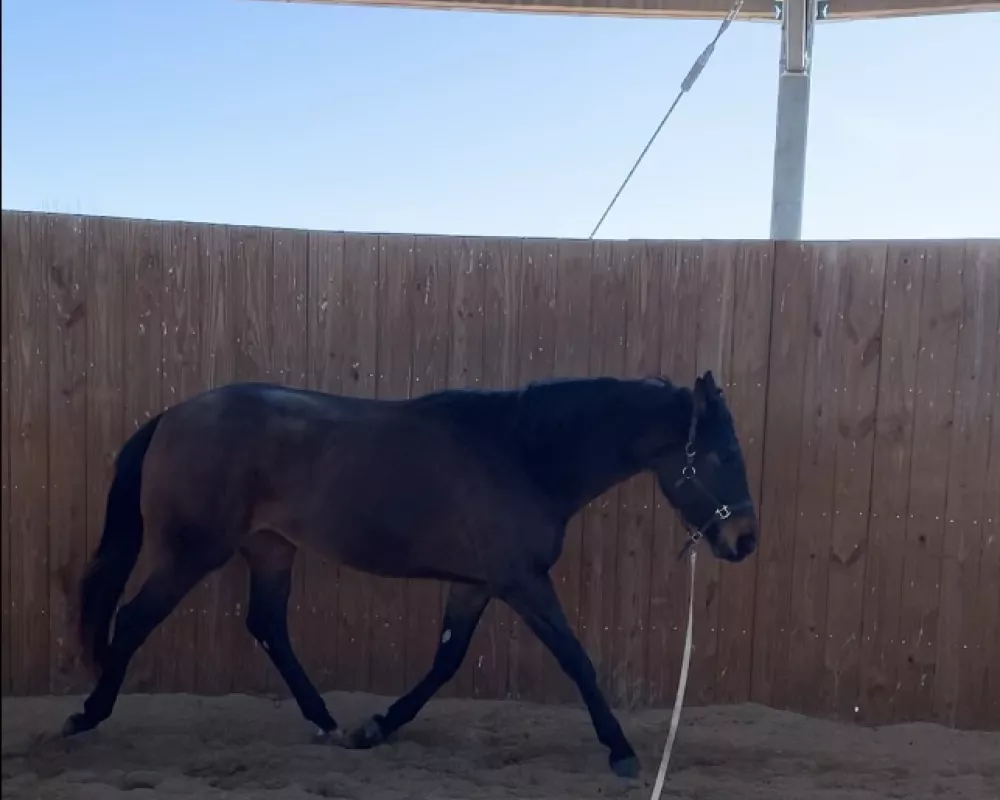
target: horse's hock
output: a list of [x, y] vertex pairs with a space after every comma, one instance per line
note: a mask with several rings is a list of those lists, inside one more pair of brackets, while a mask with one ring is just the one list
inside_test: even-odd
[[[741, 565], [700, 560], [689, 705], [756, 703], [849, 722], [934, 721], [961, 728], [1000, 729], [1000, 332], [1000, 245], [995, 241], [823, 243], [600, 242], [360, 235], [3, 212], [3, 342], [2, 686], [5, 696], [78, 693], [90, 688], [75, 647], [76, 583], [100, 536], [113, 455], [135, 428], [156, 412], [215, 384], [257, 379], [359, 396], [402, 397], [448, 387], [511, 387], [550, 376], [663, 374], [687, 386], [706, 369], [715, 372], [736, 418], [762, 523], [758, 551]], [[553, 578], [574, 628], [597, 667], [602, 688], [618, 707], [662, 709], [672, 702], [683, 639], [685, 563], [675, 558], [683, 534], [649, 478], [643, 476], [599, 498], [573, 521]], [[438, 636], [444, 594], [438, 584], [382, 580], [313, 562], [296, 567], [290, 610], [291, 633], [304, 667], [321, 689], [399, 694], [425, 673]], [[131, 692], [284, 693], [284, 686], [245, 628], [247, 586], [241, 564], [196, 588], [136, 656], [125, 685]], [[446, 691], [462, 697], [578, 703], [574, 689], [518, 618], [491, 604], [462, 667]]]

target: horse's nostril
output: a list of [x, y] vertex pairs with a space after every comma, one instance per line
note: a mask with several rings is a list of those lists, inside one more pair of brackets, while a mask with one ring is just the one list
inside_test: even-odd
[[751, 555], [754, 551], [756, 547], [756, 537], [752, 534], [742, 534], [737, 541], [737, 554], [741, 557], [745, 557]]

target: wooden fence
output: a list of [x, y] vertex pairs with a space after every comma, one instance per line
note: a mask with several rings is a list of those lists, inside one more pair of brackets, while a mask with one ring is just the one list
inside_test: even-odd
[[[3, 212], [2, 688], [5, 694], [79, 691], [89, 685], [76, 660], [72, 631], [75, 584], [98, 539], [113, 453], [143, 419], [201, 389], [234, 380], [260, 379], [364, 396], [403, 397], [450, 386], [511, 386], [546, 376], [664, 374], [685, 383], [708, 367], [721, 376], [740, 428], [762, 517], [761, 549], [742, 566], [701, 559], [689, 699], [698, 704], [754, 701], [815, 714], [864, 721], [937, 720], [958, 725], [1000, 729], [1000, 242], [742, 243], [604, 242], [389, 236], [260, 229]], [[596, 501], [574, 520], [555, 577], [566, 608], [616, 705], [666, 705], [672, 700], [682, 646], [686, 565], [675, 558], [683, 534], [648, 477], [629, 482]], [[419, 582], [376, 580], [313, 559], [298, 561], [291, 614], [294, 641], [309, 672], [322, 687], [398, 693], [420, 676], [433, 657], [443, 587]], [[285, 693], [280, 680], [244, 628], [246, 577], [236, 562], [197, 588], [138, 656], [129, 677], [130, 690]], [[507, 609], [494, 605], [487, 612], [465, 665], [447, 693], [575, 702], [575, 692], [551, 658]]]

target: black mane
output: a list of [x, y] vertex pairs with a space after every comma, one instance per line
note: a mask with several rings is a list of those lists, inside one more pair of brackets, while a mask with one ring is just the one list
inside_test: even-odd
[[651, 415], [661, 418], [668, 404], [672, 406], [678, 392], [670, 382], [663, 378], [623, 379], [608, 377], [591, 378], [569, 378], [531, 382], [518, 393], [515, 428], [520, 437], [527, 442], [548, 442], [563, 435], [579, 435], [581, 426], [617, 427], [623, 435], [638, 425], [644, 425]]
[[557, 513], [568, 515], [610, 485], [646, 468], [637, 444], [646, 437], [675, 445], [686, 433], [692, 411], [692, 392], [661, 378], [634, 379], [598, 378], [566, 378], [537, 381], [515, 390], [445, 390], [409, 401], [414, 407], [428, 411], [456, 429], [460, 440], [485, 442], [520, 465], [539, 487], [556, 502]]
[[623, 434], [646, 422], [651, 414], [662, 419], [665, 408], [670, 407], [686, 419], [691, 415], [690, 389], [676, 387], [666, 378], [623, 379], [608, 377], [589, 378], [558, 378], [535, 381], [517, 389], [497, 390], [471, 389], [449, 389], [422, 396], [409, 401], [414, 407], [442, 413], [453, 418], [457, 423], [475, 428], [489, 428], [508, 436], [513, 436], [525, 446], [552, 445], [565, 436], [579, 436], [582, 429], [618, 427]]

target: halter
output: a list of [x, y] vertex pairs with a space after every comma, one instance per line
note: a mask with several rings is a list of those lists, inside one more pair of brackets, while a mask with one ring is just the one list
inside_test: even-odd
[[704, 534], [713, 524], [729, 519], [732, 515], [733, 510], [742, 510], [753, 505], [749, 502], [744, 502], [734, 505], [730, 505], [720, 502], [697, 477], [697, 473], [694, 463], [696, 452], [694, 443], [697, 430], [697, 413], [692, 413], [688, 437], [685, 447], [686, 464], [681, 471], [681, 477], [675, 482], [674, 487], [679, 488], [685, 484], [691, 484], [715, 505], [715, 509], [711, 517], [698, 528], [688, 526], [688, 536], [678, 556], [678, 560], [683, 557], [690, 547], [696, 544], [703, 538]]

